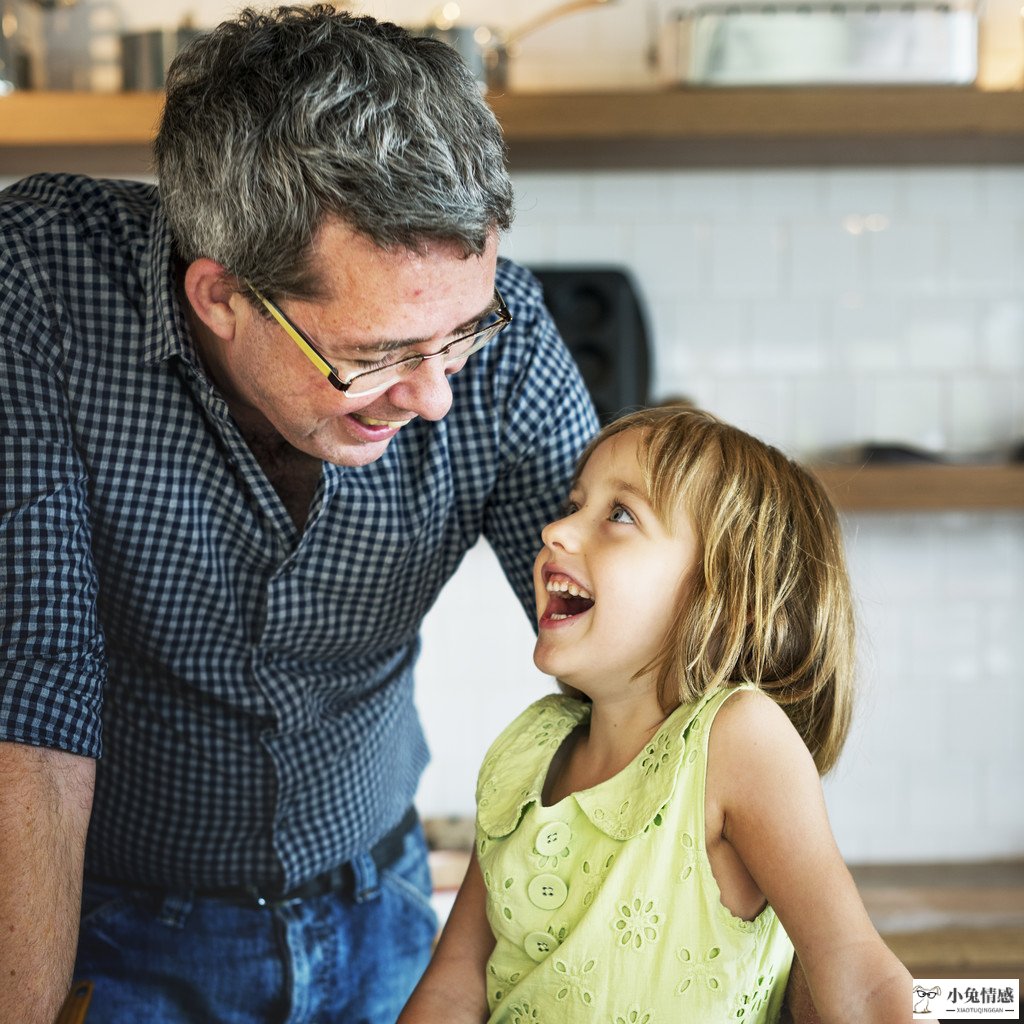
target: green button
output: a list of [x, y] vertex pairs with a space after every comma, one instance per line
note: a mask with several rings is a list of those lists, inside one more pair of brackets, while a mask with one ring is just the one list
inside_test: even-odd
[[544, 960], [559, 944], [549, 933], [534, 932], [527, 935], [524, 944], [525, 951], [530, 958], [538, 963]]
[[531, 902], [538, 908], [544, 910], [554, 910], [560, 907], [565, 903], [568, 893], [567, 885], [561, 878], [553, 874], [542, 874], [533, 878], [528, 885], [527, 894]]
[[565, 822], [555, 821], [545, 825], [539, 830], [535, 842], [535, 848], [538, 853], [547, 856], [557, 855], [562, 853], [566, 848], [571, 840], [572, 834], [570, 827]]

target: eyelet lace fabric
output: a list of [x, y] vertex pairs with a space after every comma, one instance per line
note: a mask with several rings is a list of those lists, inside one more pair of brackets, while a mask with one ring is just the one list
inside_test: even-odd
[[478, 778], [477, 851], [487, 890], [487, 914], [496, 942], [486, 973], [492, 1024], [704, 1024], [715, 1020], [767, 1024], [778, 1019], [793, 949], [771, 907], [750, 922], [737, 919], [724, 907], [704, 849], [704, 791], [708, 732], [718, 710], [735, 689], [726, 689], [676, 710], [624, 770], [601, 784], [544, 807], [541, 799], [552, 757], [574, 728], [589, 719], [590, 705], [562, 695], [550, 695], [532, 705], [499, 736], [487, 754]]
[[[515, 828], [525, 807], [541, 798], [551, 758], [575, 727], [589, 718], [589, 704], [552, 694], [535, 703], [526, 713], [531, 719], [528, 725], [520, 718], [496, 740], [481, 769], [477, 790], [477, 823], [489, 838], [505, 836]], [[680, 708], [667, 720], [634, 762], [613, 780], [572, 796], [593, 824], [609, 837], [621, 840], [633, 838], [647, 828], [671, 796], [686, 750], [685, 736], [676, 718], [688, 723], [687, 708]]]

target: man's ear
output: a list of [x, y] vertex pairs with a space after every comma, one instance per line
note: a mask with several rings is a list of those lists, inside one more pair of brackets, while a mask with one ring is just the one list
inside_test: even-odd
[[195, 314], [210, 331], [222, 340], [229, 341], [233, 338], [236, 327], [235, 307], [239, 301], [244, 301], [238, 291], [238, 279], [228, 273], [222, 265], [211, 259], [201, 258], [189, 264], [185, 272], [184, 283], [185, 295]]

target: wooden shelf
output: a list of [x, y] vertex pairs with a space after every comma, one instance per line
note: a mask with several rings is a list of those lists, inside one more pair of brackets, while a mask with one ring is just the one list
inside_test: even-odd
[[[511, 144], [539, 142], [645, 142], [856, 139], [893, 140], [951, 138], [974, 140], [1024, 140], [1024, 91], [988, 92], [973, 88], [885, 87], [814, 88], [674, 89], [601, 92], [525, 93], [493, 96], [490, 100]], [[147, 144], [151, 139], [161, 110], [161, 93], [25, 92], [0, 97], [0, 146], [42, 146]]]
[[148, 144], [154, 135], [162, 106], [163, 94], [158, 92], [112, 94], [77, 92], [38, 92], [26, 91], [0, 97], [0, 146], [109, 146], [131, 144]]
[[986, 92], [974, 88], [876, 87], [816, 88], [673, 89], [627, 92], [597, 92], [495, 96], [490, 101], [510, 141], [652, 141], [791, 139], [816, 140], [851, 138], [1024, 137], [1024, 92]]
[[929, 511], [957, 510], [972, 511], [1024, 510], [1024, 464], [986, 465], [905, 464], [855, 466], [818, 464], [811, 467], [825, 485], [841, 510], [854, 512]]

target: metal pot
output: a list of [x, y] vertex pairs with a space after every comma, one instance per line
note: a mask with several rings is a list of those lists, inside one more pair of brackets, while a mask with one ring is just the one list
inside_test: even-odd
[[0, 96], [18, 89], [35, 88], [41, 84], [40, 66], [43, 48], [43, 23], [40, 11], [50, 11], [74, 6], [77, 0], [0, 0]]
[[507, 50], [491, 30], [484, 26], [442, 26], [435, 24], [414, 30], [416, 34], [437, 39], [449, 45], [459, 53], [481, 86], [490, 89], [502, 89], [507, 83]]
[[433, 24], [413, 31], [417, 34], [439, 39], [451, 46], [459, 52], [481, 85], [492, 92], [506, 89], [508, 85], [509, 56], [521, 39], [552, 22], [572, 13], [604, 5], [617, 0], [568, 0], [507, 32], [481, 25], [465, 26], [454, 24], [460, 13], [456, 4], [449, 3], [436, 17]]
[[14, 3], [0, 1], [0, 97], [18, 89], [22, 89], [31, 86], [31, 53], [24, 47], [19, 31], [18, 13]]
[[202, 32], [198, 29], [186, 24], [174, 29], [126, 32], [121, 35], [121, 55], [122, 89], [126, 91], [160, 90], [164, 85], [167, 71], [172, 60], [185, 45]]

